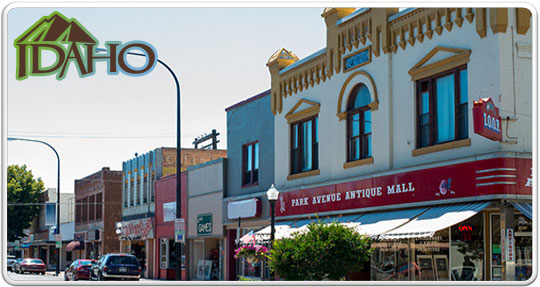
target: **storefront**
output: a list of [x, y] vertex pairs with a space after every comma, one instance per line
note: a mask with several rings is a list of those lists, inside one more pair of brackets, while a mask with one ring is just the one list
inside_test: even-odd
[[189, 280], [225, 280], [225, 235], [223, 225], [223, 209], [222, 204], [223, 200], [225, 159], [217, 159], [205, 163], [189, 167], [187, 168], [188, 186], [188, 199], [187, 234], [189, 261], [188, 276]]
[[[250, 263], [243, 258], [234, 259], [234, 250], [243, 245], [254, 244], [268, 246], [269, 240], [269, 234], [264, 232], [269, 223], [266, 216], [263, 215], [263, 207], [266, 213], [269, 213], [269, 205], [265, 195], [262, 199], [256, 198], [252, 198], [241, 200], [226, 202], [227, 220], [235, 222], [227, 225], [227, 237], [229, 252], [228, 259], [231, 265], [234, 264], [236, 272], [235, 275], [250, 278], [270, 278], [270, 274], [268, 264], [265, 260], [255, 263]], [[262, 229], [264, 234], [257, 234], [256, 238], [251, 235]], [[235, 278], [230, 279], [235, 281]]]
[[[214, 231], [214, 218], [212, 213], [207, 213], [205, 214], [198, 214], [192, 223], [196, 228], [196, 235], [190, 235], [188, 236], [190, 244], [190, 277], [191, 280], [223, 280], [224, 275], [223, 270], [224, 265], [225, 239], [222, 235]], [[217, 228], [221, 229], [221, 225], [217, 225]]]
[[140, 265], [143, 278], [152, 278], [153, 274], [154, 250], [154, 227], [153, 218], [143, 218], [122, 222], [121, 235], [120, 234], [121, 244], [121, 252], [131, 254], [136, 256]]
[[277, 203], [276, 213], [279, 219], [277, 231], [282, 233], [282, 225], [290, 233], [318, 218], [324, 222], [347, 223], [360, 233], [372, 237], [371, 280], [378, 281], [442, 281], [527, 280], [532, 274], [532, 212], [531, 159], [514, 157], [495, 157], [424, 169], [371, 177], [364, 179], [317, 187], [282, 192]]
[[[155, 261], [158, 265], [154, 268], [155, 272], [154, 278], [169, 280], [175, 280], [176, 276], [176, 267], [177, 261], [175, 241], [174, 223], [176, 218], [176, 175], [172, 175], [158, 179], [156, 183], [156, 245], [156, 256]], [[187, 177], [185, 171], [182, 174], [182, 186], [181, 190], [182, 198], [182, 217], [186, 221], [187, 209]], [[185, 243], [181, 247], [184, 251], [181, 258], [181, 267], [182, 277], [185, 281], [186, 277]]]

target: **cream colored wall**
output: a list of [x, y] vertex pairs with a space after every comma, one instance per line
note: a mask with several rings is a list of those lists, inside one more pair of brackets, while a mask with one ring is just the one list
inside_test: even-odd
[[[316, 185], [344, 181], [353, 177], [360, 178], [375, 173], [422, 165], [441, 165], [468, 157], [500, 151], [532, 152], [532, 90], [532, 59], [517, 56], [515, 42], [531, 43], [531, 29], [524, 35], [511, 34], [514, 24], [515, 9], [509, 8], [507, 33], [494, 34], [489, 25], [489, 8], [487, 18], [487, 36], [482, 38], [477, 34], [475, 22], [464, 21], [460, 29], [456, 24], [451, 31], [444, 30], [441, 36], [434, 32], [432, 40], [424, 39], [423, 43], [416, 41], [414, 46], [407, 45], [405, 50], [399, 47], [396, 53], [373, 56], [371, 63], [346, 73], [340, 72], [325, 81], [283, 99], [283, 111], [275, 115], [275, 178], [276, 186], [285, 191]], [[471, 49], [470, 60], [468, 64], [469, 98], [468, 113], [470, 146], [416, 156], [412, 156], [412, 151], [416, 146], [416, 104], [415, 85], [407, 72], [436, 46], [466, 49]], [[342, 168], [346, 158], [346, 121], [339, 121], [336, 115], [339, 92], [348, 76], [358, 70], [366, 71], [373, 78], [378, 92], [379, 102], [378, 110], [372, 112], [372, 151], [374, 163], [347, 169]], [[319, 118], [319, 164], [320, 174], [288, 181], [290, 161], [290, 128], [284, 116], [301, 98], [321, 103]], [[509, 123], [508, 135], [518, 137], [517, 144], [493, 141], [474, 133], [472, 111], [473, 101], [484, 97], [491, 97], [498, 108], [502, 117], [513, 117], [514, 103], [516, 104], [516, 120]], [[511, 75], [512, 48], [514, 49], [515, 77]], [[371, 42], [367, 41], [365, 46], [360, 45], [345, 55], [355, 52], [366, 47]], [[505, 126], [503, 126], [503, 140], [508, 140]]]
[[222, 219], [222, 206], [221, 202], [222, 198], [222, 193], [214, 193], [207, 195], [198, 197], [190, 198], [188, 200], [189, 207], [188, 210], [188, 237], [198, 236], [197, 231], [197, 216], [200, 214], [205, 214], [212, 213], [212, 235], [204, 235], [207, 237], [219, 237], [224, 236], [223, 230]]
[[219, 159], [214, 161], [197, 166], [188, 169], [188, 224], [187, 237], [197, 237], [197, 215], [212, 213], [212, 234], [204, 237], [219, 237], [224, 236], [223, 229], [223, 204], [222, 204], [224, 184], [223, 177], [223, 159]]

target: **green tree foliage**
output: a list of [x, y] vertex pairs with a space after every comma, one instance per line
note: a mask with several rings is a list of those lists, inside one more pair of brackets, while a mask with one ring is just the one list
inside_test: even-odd
[[290, 238], [285, 238], [275, 241], [269, 257], [271, 269], [275, 271], [282, 278], [286, 280], [342, 280], [348, 272], [352, 272], [361, 271], [369, 260], [371, 251], [369, 238], [355, 232], [353, 229], [337, 223], [325, 224], [319, 221], [308, 226], [308, 232], [296, 233]]
[[30, 205], [33, 203], [38, 203], [40, 194], [44, 189], [44, 184], [40, 178], [34, 179], [32, 172], [27, 169], [26, 165], [19, 166], [17, 165], [10, 165], [7, 172], [8, 212], [7, 210], [8, 218], [7, 217], [8, 225], [8, 241], [13, 241], [25, 236], [23, 230], [30, 227], [32, 220], [38, 216], [39, 212], [39, 205]]

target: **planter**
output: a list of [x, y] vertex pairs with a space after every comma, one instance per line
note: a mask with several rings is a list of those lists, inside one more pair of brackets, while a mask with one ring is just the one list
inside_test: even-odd
[[247, 262], [251, 264], [254, 263], [258, 262], [259, 261], [257, 257], [253, 256], [249, 256], [247, 257], [246, 258]]

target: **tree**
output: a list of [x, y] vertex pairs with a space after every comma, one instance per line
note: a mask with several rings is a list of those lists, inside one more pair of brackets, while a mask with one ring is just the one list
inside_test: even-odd
[[370, 247], [370, 239], [357, 233], [353, 229], [337, 223], [325, 224], [319, 221], [308, 225], [308, 231], [303, 233], [295, 232], [291, 238], [285, 238], [275, 241], [269, 257], [271, 269], [277, 273], [280, 277], [286, 280], [340, 280], [344, 278], [348, 272], [352, 272], [361, 271], [369, 260], [372, 249]]
[[19, 166], [17, 165], [8, 165], [7, 180], [8, 204], [8, 208], [7, 212], [8, 216], [8, 241], [14, 241], [26, 236], [22, 230], [29, 228], [33, 219], [37, 217], [40, 209], [38, 203], [40, 194], [44, 189], [44, 184], [40, 178], [34, 179], [32, 172], [27, 169], [26, 165]]

